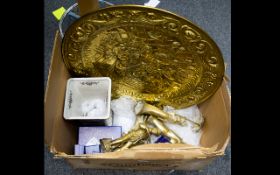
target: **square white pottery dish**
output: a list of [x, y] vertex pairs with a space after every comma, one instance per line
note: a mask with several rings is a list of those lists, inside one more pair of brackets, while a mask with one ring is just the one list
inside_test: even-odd
[[110, 118], [111, 112], [110, 108], [111, 96], [111, 79], [108, 77], [96, 77], [94, 78], [72, 78], [68, 79], [66, 90], [65, 100], [64, 107], [64, 118], [67, 120], [105, 120]]

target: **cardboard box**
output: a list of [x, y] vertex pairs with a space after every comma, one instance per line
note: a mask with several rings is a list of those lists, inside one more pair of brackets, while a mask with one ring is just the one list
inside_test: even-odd
[[70, 76], [63, 62], [61, 55], [61, 39], [57, 31], [55, 39], [48, 79], [45, 95], [45, 117], [45, 142], [49, 147], [55, 158], [63, 158], [75, 168], [87, 168], [110, 169], [133, 169], [154, 170], [175, 169], [196, 170], [201, 169], [209, 163], [215, 158], [223, 155], [230, 138], [230, 118], [231, 110], [230, 97], [226, 86], [226, 82], [224, 81], [218, 91], [209, 99], [200, 105], [198, 105], [205, 119], [205, 124], [203, 128], [203, 132], [200, 143], [203, 147], [195, 147], [185, 144], [155, 144], [141, 145], [125, 151], [99, 154], [93, 155], [74, 155], [74, 146], [77, 142], [78, 135], [78, 127], [73, 122], [64, 120], [63, 115], [65, 93], [67, 80]]
[[205, 124], [203, 128], [203, 132], [200, 143], [202, 147], [196, 147], [185, 144], [152, 144], [140, 145], [124, 151], [89, 155], [74, 155], [74, 146], [77, 142], [78, 135], [78, 127], [73, 122], [64, 120], [63, 116], [64, 100], [67, 80], [70, 76], [63, 62], [61, 55], [61, 39], [58, 32], [55, 38], [49, 73], [48, 81], [45, 93], [45, 142], [49, 147], [55, 158], [63, 158], [75, 168], [117, 169], [130, 169], [153, 170], [177, 169], [180, 170], [197, 170], [201, 169], [208, 164], [215, 158], [223, 155], [230, 139], [230, 119], [231, 109], [230, 98], [225, 81], [213, 96], [199, 106], [202, 113], [205, 118]]

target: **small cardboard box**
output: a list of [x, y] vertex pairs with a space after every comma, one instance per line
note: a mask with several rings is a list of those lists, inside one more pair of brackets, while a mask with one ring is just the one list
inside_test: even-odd
[[[200, 142], [201, 147], [196, 147], [185, 144], [150, 144], [140, 145], [124, 151], [87, 155], [74, 155], [74, 146], [77, 142], [78, 132], [78, 127], [73, 122], [64, 120], [63, 114], [66, 84], [70, 76], [63, 62], [61, 54], [61, 39], [58, 32], [55, 38], [48, 79], [45, 95], [45, 114], [44, 118], [45, 124], [45, 142], [49, 147], [55, 158], [63, 158], [75, 168], [117, 169], [161, 170], [169, 169], [182, 170], [197, 170], [201, 169], [208, 164], [215, 158], [223, 155], [230, 139], [230, 122], [231, 106], [230, 99], [225, 80], [218, 90], [210, 99], [199, 105], [200, 110], [205, 118], [205, 123], [203, 129], [203, 133]], [[88, 7], [84, 12], [86, 13], [94, 8], [90, 4], [82, 7]], [[86, 3], [91, 1], [77, 1]], [[94, 7], [97, 4], [93, 3]]]

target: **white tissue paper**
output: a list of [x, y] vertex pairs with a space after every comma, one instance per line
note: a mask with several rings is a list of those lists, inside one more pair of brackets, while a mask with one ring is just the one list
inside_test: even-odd
[[105, 100], [97, 99], [90, 99], [92, 100], [87, 100], [82, 103], [81, 107], [83, 115], [83, 116], [87, 116], [92, 117], [98, 116], [103, 114], [104, 115], [106, 107], [106, 105], [104, 101]]
[[113, 126], [121, 126], [122, 128], [122, 132], [124, 133], [128, 133], [134, 126], [136, 119], [136, 115], [134, 111], [134, 108], [137, 102], [130, 97], [128, 96], [123, 96], [119, 98], [111, 101], [111, 108], [113, 112]]
[[[130, 97], [128, 96], [123, 96], [118, 99], [112, 100], [111, 103], [111, 108], [113, 112], [113, 126], [122, 126], [122, 131], [125, 133], [129, 132], [134, 126], [136, 120], [136, 116], [135, 111], [134, 109], [137, 103], [137, 102]], [[201, 130], [197, 132], [194, 131], [192, 127], [194, 125], [188, 121], [186, 126], [182, 126], [177, 124], [173, 124], [168, 122], [164, 122], [168, 128], [169, 128], [182, 138], [183, 142], [191, 145], [198, 146], [200, 145], [200, 140], [202, 132]], [[197, 123], [202, 123], [204, 119], [202, 115], [197, 106], [198, 105], [193, 105], [193, 106], [186, 108], [176, 110], [175, 109], [169, 106], [164, 106], [164, 107], [163, 111], [168, 112], [172, 112], [178, 114], [187, 118]], [[160, 137], [153, 135], [151, 135], [151, 143], [155, 143], [155, 141]]]
[[155, 7], [161, 2], [158, 0], [150, 0], [146, 3], [143, 4], [146, 6]]
[[[183, 126], [166, 122], [166, 126], [175, 132], [178, 136], [182, 138], [183, 142], [191, 145], [198, 146], [200, 145], [200, 140], [202, 132], [200, 129], [198, 132], [195, 132], [192, 128], [193, 124], [191, 122], [187, 122], [187, 126]], [[193, 106], [186, 108], [176, 110], [175, 109], [169, 106], [165, 106], [163, 110], [166, 112], [173, 112], [180, 115], [185, 117], [188, 119], [193, 121], [197, 123], [202, 123], [203, 121], [204, 120], [202, 115], [197, 106], [198, 105], [193, 105]]]

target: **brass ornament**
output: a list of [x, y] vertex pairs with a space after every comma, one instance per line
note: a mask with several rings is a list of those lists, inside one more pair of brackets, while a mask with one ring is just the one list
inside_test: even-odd
[[[114, 140], [108, 139], [102, 139], [100, 140], [102, 151], [105, 152], [122, 151], [130, 148], [134, 146], [143, 144], [148, 143], [148, 139], [149, 139], [151, 134], [153, 134], [157, 136], [162, 135], [166, 136], [166, 137], [170, 138], [170, 143], [183, 143], [182, 139], [174, 132], [167, 127], [163, 122], [152, 116], [145, 116], [146, 120], [144, 123], [137, 123], [138, 126], [133, 129], [126, 134], [119, 138]], [[147, 125], [146, 121], [153, 125], [155, 126], [153, 127]], [[144, 117], [142, 116], [137, 116], [140, 117]]]
[[153, 116], [149, 116], [148, 121], [156, 126], [156, 128], [158, 128], [161, 132], [161, 134], [169, 138], [170, 138], [170, 143], [183, 143], [182, 139], [174, 132], [166, 126], [163, 122], [159, 120], [155, 117]]
[[104, 139], [100, 139], [100, 144], [102, 152], [111, 152], [111, 144], [110, 144], [112, 140], [111, 138], [102, 138]]
[[135, 129], [132, 130], [123, 136], [117, 139], [111, 141], [105, 140], [101, 140], [101, 147], [102, 147], [104, 152], [119, 151], [121, 151], [127, 149], [136, 145], [144, 144], [148, 139], [150, 136], [150, 132], [148, 127], [143, 123], [141, 123], [140, 125], [139, 123], [139, 128]]
[[[136, 115], [152, 115], [158, 119], [164, 122], [168, 122], [181, 125], [182, 126], [184, 126], [188, 124], [188, 122], [194, 125], [192, 126], [193, 130], [197, 132], [201, 129], [204, 122], [205, 121], [198, 122], [200, 123], [191, 120], [185, 117], [178, 114], [169, 112], [165, 112], [162, 110], [152, 105], [148, 104], [143, 101], [138, 101], [135, 107], [135, 111]], [[137, 121], [140, 120], [139, 117], [137, 117]]]
[[82, 17], [71, 25], [66, 32], [62, 44], [62, 56], [67, 68], [76, 76], [97, 76], [110, 77], [112, 80], [112, 97], [117, 98], [124, 95], [128, 95], [138, 100], [143, 100], [153, 104], [168, 105], [177, 108], [182, 108], [203, 102], [216, 92], [222, 81], [225, 69], [223, 59], [220, 51], [215, 43], [203, 30], [184, 18], [164, 10], [142, 6], [132, 5], [121, 5], [101, 9]]
[[140, 101], [136, 104], [135, 109], [136, 116], [137, 115], [150, 115], [157, 116], [160, 120], [178, 124], [183, 126], [186, 125], [187, 125], [187, 119], [184, 117], [176, 115], [173, 115], [163, 111], [156, 107], [152, 105], [146, 103], [142, 101]]

